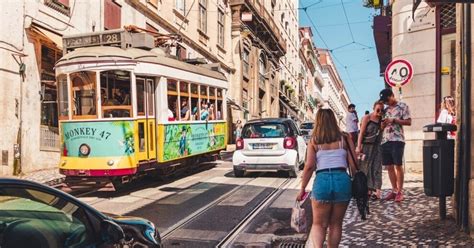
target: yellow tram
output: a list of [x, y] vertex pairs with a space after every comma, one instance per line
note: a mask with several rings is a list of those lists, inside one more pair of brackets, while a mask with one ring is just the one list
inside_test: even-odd
[[60, 173], [65, 175], [67, 179], [108, 179], [118, 184], [130, 181], [138, 176], [157, 171], [164, 173], [180, 164], [216, 154], [227, 145], [226, 100], [227, 80], [222, 73], [204, 67], [183, 62], [166, 55], [160, 48], [154, 48], [153, 38], [147, 33], [133, 33], [122, 30], [111, 30], [103, 32], [64, 37], [64, 56], [56, 63], [56, 72], [58, 92], [58, 106], [62, 149], [59, 167]]

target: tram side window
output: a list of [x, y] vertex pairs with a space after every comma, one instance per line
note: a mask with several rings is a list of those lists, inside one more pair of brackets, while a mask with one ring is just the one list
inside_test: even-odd
[[179, 115], [178, 106], [178, 98], [177, 85], [177, 81], [173, 80], [168, 80], [168, 107], [168, 121], [173, 121], [177, 120]]
[[199, 98], [198, 85], [194, 84], [192, 84], [190, 85], [191, 93], [191, 103], [190, 107], [191, 111], [191, 120], [199, 120], [199, 115], [198, 117], [199, 111]]
[[223, 100], [222, 89], [217, 89], [217, 101], [216, 118], [218, 120], [223, 120]]
[[201, 84], [200, 89], [200, 97], [201, 101], [200, 112], [200, 120], [202, 121], [207, 120], [205, 121], [209, 120], [210, 116], [209, 109], [209, 105], [210, 105], [207, 93], [207, 86], [202, 86]]
[[131, 77], [130, 72], [126, 71], [115, 70], [111, 71], [105, 71], [100, 73], [101, 89], [101, 101], [103, 116], [105, 118], [110, 118], [131, 117], [132, 108], [131, 103]]
[[59, 115], [59, 119], [68, 119], [69, 113], [69, 103], [68, 94], [67, 77], [64, 75], [60, 75], [58, 78], [58, 101]]
[[183, 121], [187, 121], [191, 120], [191, 111], [189, 103], [189, 84], [185, 82], [179, 82], [179, 86], [180, 90], [179, 92], [180, 108], [180, 120]]
[[70, 78], [72, 85], [73, 116], [79, 118], [92, 118], [96, 117], [97, 112], [96, 105], [96, 76], [95, 72], [85, 71], [80, 71], [82, 72], [71, 73]]
[[209, 120], [215, 120], [217, 119], [217, 115], [216, 96], [216, 89], [213, 87], [209, 87], [209, 98], [208, 104]]

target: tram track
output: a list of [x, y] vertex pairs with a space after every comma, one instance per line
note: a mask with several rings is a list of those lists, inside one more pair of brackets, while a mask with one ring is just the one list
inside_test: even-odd
[[[234, 193], [238, 191], [251, 182], [257, 180], [257, 178], [253, 178], [245, 183], [245, 184], [240, 185], [211, 202], [202, 207], [194, 212], [194, 213], [183, 219], [174, 225], [168, 228], [166, 231], [162, 232], [162, 239], [165, 240], [171, 237], [172, 234], [177, 230], [183, 227], [194, 220], [213, 207], [216, 206], [223, 201], [229, 197]], [[233, 170], [229, 170], [230, 173]]]
[[[247, 226], [253, 219], [258, 214], [284, 191], [286, 186], [288, 186], [292, 180], [290, 177], [280, 182], [277, 182], [276, 185], [273, 185], [274, 189], [259, 201], [254, 208], [247, 213], [239, 222], [232, 226], [230, 231], [223, 237], [215, 247], [229, 247], [235, 239]], [[203, 216], [221, 203], [232, 197], [237, 192], [262, 179], [258, 176], [238, 186], [211, 202], [197, 210], [166, 230], [162, 232], [162, 237], [163, 241], [172, 241], [174, 233], [181, 229], [183, 229], [194, 221]]]
[[286, 188], [293, 179], [289, 178], [284, 181], [268, 195], [249, 213], [229, 232], [226, 237], [225, 237], [215, 246], [219, 248], [224, 247], [229, 247], [237, 237], [259, 213], [275, 199], [281, 195], [281, 194]]

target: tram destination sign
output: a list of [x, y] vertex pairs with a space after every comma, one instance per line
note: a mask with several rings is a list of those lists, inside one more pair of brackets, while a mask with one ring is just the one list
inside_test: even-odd
[[108, 45], [115, 45], [120, 46], [122, 42], [122, 38], [123, 30], [115, 30], [112, 32], [108, 31], [99, 33], [91, 33], [80, 35], [65, 37], [63, 39], [64, 48], [66, 52], [73, 49], [81, 47], [95, 46]]

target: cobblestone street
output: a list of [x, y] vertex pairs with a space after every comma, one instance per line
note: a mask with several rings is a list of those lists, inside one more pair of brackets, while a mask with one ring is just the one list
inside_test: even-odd
[[[426, 197], [423, 191], [423, 184], [421, 175], [417, 174], [408, 174], [406, 180], [405, 200], [400, 204], [393, 202], [371, 201], [370, 209], [371, 213], [365, 222], [361, 220], [356, 207], [353, 202], [346, 214], [341, 245], [353, 247], [356, 246], [377, 247], [388, 246], [423, 246], [436, 247], [440, 246], [457, 247], [473, 247], [474, 243], [468, 235], [458, 230], [453, 217], [453, 212], [450, 198], [447, 199], [447, 211], [448, 215], [446, 221], [440, 221], [438, 214], [438, 198]], [[387, 193], [388, 179], [384, 171], [384, 193]]]

